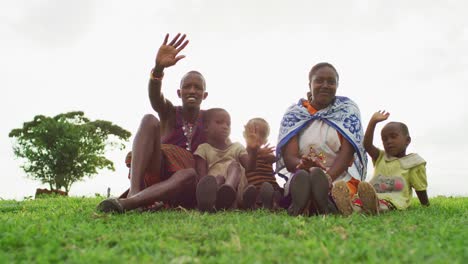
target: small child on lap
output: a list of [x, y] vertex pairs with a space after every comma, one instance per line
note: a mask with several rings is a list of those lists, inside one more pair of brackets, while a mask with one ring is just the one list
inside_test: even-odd
[[255, 168], [255, 164], [258, 150], [262, 144], [256, 130], [255, 126], [249, 128], [246, 132], [246, 149], [239, 142], [231, 143], [229, 138], [230, 132], [230, 115], [226, 110], [219, 108], [214, 108], [206, 111], [204, 117], [204, 121], [207, 141], [203, 144], [199, 145], [194, 154], [195, 160], [195, 166], [197, 173], [201, 178], [197, 184], [196, 195], [199, 210], [204, 211], [209, 211], [227, 209], [235, 207], [252, 208], [255, 202], [257, 192], [254, 186], [248, 184], [245, 174], [245, 172]]
[[[391, 122], [385, 125], [381, 132], [381, 136], [384, 147], [384, 151], [379, 149], [373, 145], [373, 135], [375, 130], [376, 124], [385, 120], [389, 117], [389, 113], [384, 111], [378, 111], [372, 117], [367, 128], [364, 139], [364, 147], [372, 159], [374, 166], [374, 175], [370, 182], [361, 182], [358, 186], [358, 198], [353, 199], [353, 204], [356, 211], [360, 211], [360, 207], [364, 212], [375, 214], [392, 210], [404, 210], [408, 208], [410, 204], [412, 196], [412, 189], [415, 189], [418, 199], [422, 205], [429, 206], [429, 201], [427, 191], [426, 162], [417, 153], [406, 154], [406, 150], [411, 141], [408, 129], [406, 125], [400, 122]], [[335, 199], [342, 202], [337, 202], [337, 206], [340, 211], [347, 211], [351, 205], [346, 199]], [[338, 191], [340, 188], [335, 185], [335, 190], [334, 195], [342, 198], [346, 196], [345, 191]]]

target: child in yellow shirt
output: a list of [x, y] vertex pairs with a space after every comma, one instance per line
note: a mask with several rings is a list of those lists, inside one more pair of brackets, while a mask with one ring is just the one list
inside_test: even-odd
[[[358, 187], [358, 196], [360, 197], [353, 200], [353, 204], [362, 207], [363, 211], [373, 214], [376, 214], [390, 210], [404, 210], [408, 208], [410, 204], [412, 195], [412, 189], [414, 189], [421, 204], [426, 206], [430, 205], [427, 193], [427, 181], [425, 165], [425, 160], [415, 153], [407, 154], [406, 151], [411, 139], [407, 126], [403, 123], [399, 122], [391, 122], [385, 125], [381, 132], [381, 136], [384, 147], [384, 151], [379, 149], [373, 145], [373, 135], [375, 130], [376, 124], [388, 119], [390, 113], [383, 111], [377, 111], [372, 117], [367, 128], [364, 139], [364, 145], [365, 149], [372, 159], [374, 166], [374, 175], [370, 182], [361, 182]], [[338, 199], [335, 199], [339, 211], [345, 215], [352, 213], [353, 209], [342, 183], [337, 184], [333, 187], [332, 194]]]
[[254, 186], [249, 185], [245, 175], [245, 171], [249, 171], [255, 168], [257, 153], [262, 143], [259, 139], [255, 126], [249, 128], [246, 134], [246, 148], [241, 144], [237, 142], [232, 143], [229, 138], [231, 121], [229, 113], [225, 110], [220, 108], [213, 108], [206, 111], [204, 116], [204, 120], [206, 135], [206, 143], [200, 144], [194, 154], [195, 162], [195, 168], [200, 179], [197, 185], [196, 192], [196, 197], [199, 210], [204, 211], [209, 211], [227, 209], [235, 207], [252, 208], [256, 200], [256, 190]]

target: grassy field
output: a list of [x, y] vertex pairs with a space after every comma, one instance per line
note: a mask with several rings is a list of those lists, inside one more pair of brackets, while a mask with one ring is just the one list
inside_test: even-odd
[[345, 219], [339, 216], [317, 217], [290, 217], [284, 213], [272, 213], [261, 210], [253, 212], [226, 212], [214, 214], [202, 214], [196, 211], [175, 210], [152, 213], [129, 213], [122, 215], [108, 215], [95, 212], [95, 205], [104, 198], [50, 198], [18, 202], [9, 200], [0, 201], [0, 263], [52, 263], [56, 262], [79, 263], [248, 263], [340, 263], [346, 262], [423, 263], [468, 263], [468, 198], [454, 198], [438, 197], [432, 199], [430, 208], [423, 208], [414, 200], [414, 206], [406, 212], [393, 212], [379, 216], [354, 215]]

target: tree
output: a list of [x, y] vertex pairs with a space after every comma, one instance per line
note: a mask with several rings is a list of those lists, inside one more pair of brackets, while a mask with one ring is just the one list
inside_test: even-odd
[[49, 184], [51, 190], [57, 190], [64, 188], [67, 193], [73, 183], [96, 174], [101, 169], [115, 170], [113, 162], [105, 158], [104, 154], [108, 147], [124, 149], [124, 141], [128, 140], [131, 133], [122, 128], [107, 121], [102, 120], [90, 121], [80, 110], [51, 117], [40, 115], [34, 117], [33, 121], [24, 123], [22, 128], [14, 129], [9, 133], [9, 137], [16, 139], [13, 149], [16, 156], [25, 160], [21, 167], [29, 177], [39, 180], [43, 183]]

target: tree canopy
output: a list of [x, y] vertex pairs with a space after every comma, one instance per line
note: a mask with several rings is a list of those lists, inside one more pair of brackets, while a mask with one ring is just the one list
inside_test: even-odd
[[16, 139], [13, 146], [14, 154], [18, 157], [23, 158], [24, 162], [21, 166], [28, 176], [49, 185], [51, 190], [64, 188], [68, 192], [73, 183], [96, 174], [101, 169], [115, 170], [112, 162], [103, 155], [110, 148], [124, 148], [124, 142], [128, 140], [131, 135], [128, 131], [108, 121], [100, 120], [92, 121], [85, 117], [82, 111], [74, 111], [51, 117], [40, 115], [35, 116], [33, 121], [25, 122], [22, 128], [13, 129], [8, 136]]

